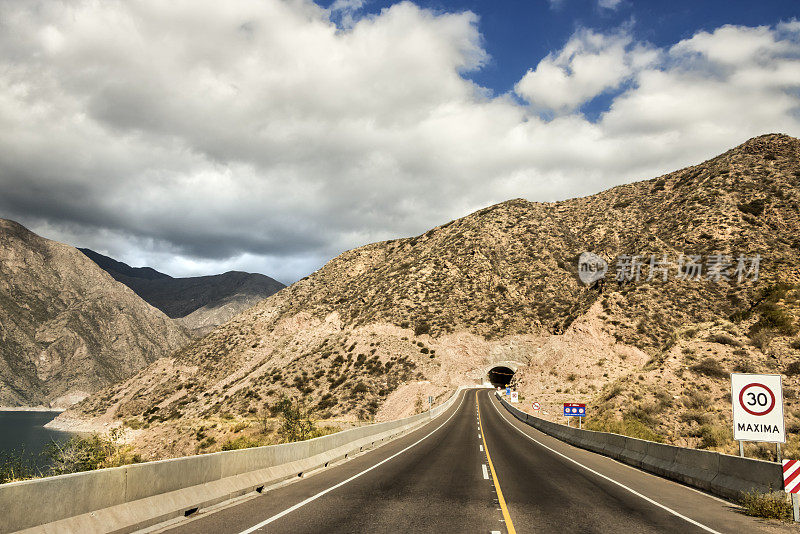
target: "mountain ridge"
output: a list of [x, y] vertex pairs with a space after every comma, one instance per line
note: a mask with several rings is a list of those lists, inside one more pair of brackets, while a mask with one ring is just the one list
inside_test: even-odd
[[285, 285], [263, 274], [232, 271], [216, 275], [180, 278], [175, 278], [148, 267], [135, 268], [89, 249], [79, 249], [114, 278], [130, 288], [151, 305], [159, 309], [191, 330], [197, 335], [201, 335], [213, 327], [221, 324], [265, 298], [283, 289]]
[[[408, 414], [418, 395], [441, 395], [459, 384], [484, 377], [488, 366], [509, 360], [520, 366], [514, 380], [524, 398], [532, 395], [551, 409], [560, 402], [591, 402], [598, 429], [620, 427], [676, 443], [730, 449], [731, 442], [709, 440], [725, 424], [723, 372], [737, 368], [784, 373], [788, 358], [799, 358], [794, 347], [800, 298], [800, 141], [780, 133], [755, 138], [697, 165], [588, 196], [550, 203], [514, 199], [488, 207], [414, 237], [374, 243], [343, 253], [318, 270], [104, 394], [111, 400], [89, 399], [64, 417], [118, 424], [124, 420], [155, 426], [228, 414], [241, 418], [286, 394], [304, 398], [319, 415], [378, 420]], [[762, 258], [760, 279], [720, 283], [710, 280], [679, 280], [678, 258], [699, 254], [704, 260], [714, 254]], [[670, 260], [670, 278], [614, 283], [614, 267], [622, 256], [667, 255]], [[588, 250], [608, 260], [611, 269], [603, 287], [585, 287], [578, 279], [577, 258]], [[707, 418], [694, 417], [698, 397], [714, 404]], [[789, 403], [790, 422], [800, 422], [793, 400]], [[786, 389], [800, 388], [792, 374]]]

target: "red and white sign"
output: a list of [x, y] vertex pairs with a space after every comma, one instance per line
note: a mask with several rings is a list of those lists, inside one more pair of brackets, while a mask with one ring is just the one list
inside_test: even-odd
[[733, 415], [734, 439], [742, 441], [785, 442], [781, 375], [764, 375], [733, 373], [731, 377], [731, 384]]
[[533, 410], [537, 411], [540, 410], [540, 404], [538, 402], [534, 402], [532, 405]]
[[517, 391], [512, 391], [510, 397], [510, 402], [515, 403], [519, 402], [518, 393]]
[[783, 470], [784, 488], [787, 493], [800, 493], [800, 461], [796, 460], [783, 460], [782, 463]]

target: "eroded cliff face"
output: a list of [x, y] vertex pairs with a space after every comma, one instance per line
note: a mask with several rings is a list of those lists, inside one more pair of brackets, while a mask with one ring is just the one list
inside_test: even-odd
[[0, 219], [0, 406], [67, 406], [104, 387], [129, 377], [160, 357], [167, 355], [189, 342], [185, 330], [161, 312], [147, 304], [132, 291], [116, 281], [75, 248], [40, 237], [13, 221]]

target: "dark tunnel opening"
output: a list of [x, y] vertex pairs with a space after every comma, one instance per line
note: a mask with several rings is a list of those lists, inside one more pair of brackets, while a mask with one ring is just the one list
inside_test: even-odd
[[495, 387], [506, 387], [512, 380], [514, 373], [512, 369], [503, 366], [499, 366], [491, 369], [488, 373], [488, 381]]

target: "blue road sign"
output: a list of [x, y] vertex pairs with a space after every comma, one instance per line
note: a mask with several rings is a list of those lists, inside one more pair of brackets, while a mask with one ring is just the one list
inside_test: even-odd
[[507, 396], [511, 394], [511, 392], [510, 387], [507, 387], [506, 390], [505, 395], [507, 395]]
[[575, 403], [564, 403], [563, 408], [565, 416], [580, 417], [585, 417], [586, 413], [586, 408], [585, 404]]

